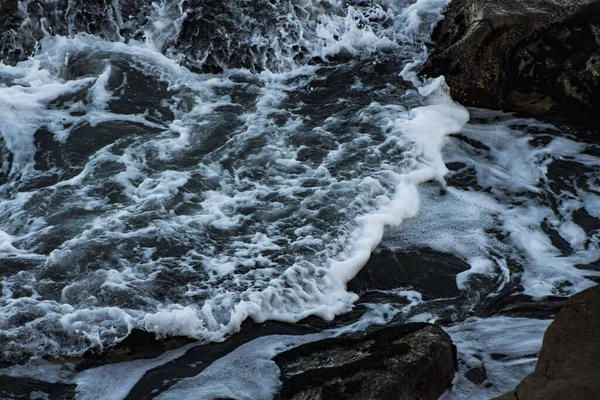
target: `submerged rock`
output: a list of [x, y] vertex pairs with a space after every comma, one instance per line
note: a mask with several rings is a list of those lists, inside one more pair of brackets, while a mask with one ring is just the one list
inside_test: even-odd
[[467, 106], [517, 111], [536, 116], [560, 114], [598, 120], [599, 116], [595, 111], [600, 105], [600, 0], [566, 0], [558, 1], [536, 0], [524, 2], [516, 0], [453, 0], [445, 14], [445, 18], [436, 28], [432, 37], [438, 49], [424, 66], [423, 73], [430, 76], [445, 75], [454, 99]]
[[506, 291], [496, 296], [487, 298], [479, 305], [475, 309], [477, 315], [483, 317], [491, 317], [495, 315], [502, 315], [517, 318], [544, 319], [549, 319], [554, 318], [564, 305], [567, 299], [563, 297], [558, 297], [550, 296], [541, 300], [532, 298], [533, 297], [520, 293], [516, 294], [511, 291]]
[[600, 366], [600, 286], [595, 286], [571, 297], [546, 331], [536, 367], [533, 373], [528, 376], [511, 392], [496, 399], [503, 400], [513, 400], [542, 399], [547, 400], [570, 399], [597, 399], [600, 392], [600, 381], [598, 377]]
[[456, 275], [469, 269], [469, 265], [460, 259], [450, 254], [435, 251], [428, 249], [420, 249], [410, 252], [395, 252], [386, 249], [372, 254], [370, 259], [353, 280], [348, 283], [348, 290], [361, 294], [370, 290], [385, 290], [410, 287], [420, 292], [425, 299], [444, 298], [458, 297], [461, 293], [456, 284]]
[[0, 399], [42, 399], [65, 400], [76, 399], [76, 385], [72, 384], [56, 383], [50, 383], [23, 377], [0, 376]]
[[437, 399], [449, 386], [455, 374], [456, 362], [456, 349], [447, 333], [437, 326], [425, 323], [412, 323], [382, 328], [366, 335], [332, 338], [306, 344], [277, 355], [274, 359], [281, 370], [281, 378], [283, 385], [276, 399]]
[[141, 359], [148, 359], [157, 357], [165, 352], [195, 341], [193, 339], [181, 336], [174, 336], [161, 339], [156, 339], [154, 334], [137, 329], [134, 329], [124, 340], [112, 346], [102, 350], [94, 349], [90, 349], [79, 359], [71, 360], [74, 364], [76, 370], [80, 371], [108, 364]]

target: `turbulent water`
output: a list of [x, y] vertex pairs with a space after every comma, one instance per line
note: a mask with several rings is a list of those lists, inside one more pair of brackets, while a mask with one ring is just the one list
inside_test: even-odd
[[[400, 253], [424, 248], [453, 255], [471, 268], [455, 277], [461, 296], [437, 299], [410, 286], [379, 291], [388, 300], [365, 304], [370, 312], [346, 329], [358, 330], [393, 319], [460, 322], [474, 315], [493, 298], [520, 292], [533, 298], [567, 296], [592, 285], [600, 274], [592, 265], [599, 258], [600, 200], [600, 148], [576, 141], [566, 129], [483, 110], [467, 110], [450, 100], [443, 78], [421, 79], [414, 72], [427, 56], [428, 37], [449, 1], [231, 0], [227, 1], [133, 2], [22, 1], [12, 24], [0, 41], [5, 60], [0, 66], [0, 353], [4, 362], [39, 362], [40, 357], [78, 356], [91, 348], [102, 349], [124, 339], [135, 328], [163, 336], [184, 335], [206, 342], [225, 340], [241, 328], [243, 320], [297, 322], [313, 314], [327, 320], [351, 310], [359, 296], [346, 289], [379, 244]], [[513, 352], [530, 358], [509, 383], [517, 380], [530, 369], [547, 321], [493, 318], [450, 327], [467, 367], [482, 362], [472, 329], [498, 340], [498, 326], [519, 326], [526, 339]], [[92, 382], [119, 378], [122, 372], [87, 371], [74, 377], [49, 365], [6, 368], [4, 373], [75, 383], [82, 398], [123, 398], [145, 372], [180, 356], [182, 352], [136, 366], [138, 372], [119, 391], [100, 396]], [[205, 397], [234, 396], [251, 387], [241, 379], [219, 391], [211, 374], [236, 374], [227, 357], [190, 381], [183, 380], [162, 395], [182, 399], [186, 390], [205, 390]], [[235, 350], [254, 360], [262, 380], [250, 398], [268, 398], [277, 388], [277, 372], [267, 356], [296, 339], [285, 338]], [[492, 367], [488, 378], [502, 380], [514, 365], [486, 359]], [[465, 379], [463, 393], [480, 393]]]

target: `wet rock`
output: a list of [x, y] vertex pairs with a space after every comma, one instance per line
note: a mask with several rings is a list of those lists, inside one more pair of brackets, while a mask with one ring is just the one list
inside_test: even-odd
[[195, 341], [187, 337], [179, 336], [168, 337], [163, 339], [156, 339], [154, 335], [150, 333], [136, 329], [122, 341], [113, 346], [101, 351], [94, 349], [87, 351], [81, 358], [70, 360], [75, 362], [75, 369], [79, 371], [100, 366], [102, 365], [140, 359], [146, 359], [158, 357], [165, 352]]
[[551, 116], [557, 113], [571, 117], [576, 116], [597, 121], [600, 117], [595, 111], [600, 105], [600, 0], [567, 0], [557, 1], [535, 0], [524, 2], [516, 0], [454, 0], [445, 14], [445, 18], [436, 28], [433, 35], [437, 50], [424, 67], [423, 73], [432, 76], [445, 75], [454, 99], [467, 106], [509, 110], [537, 116]]
[[373, 290], [385, 290], [409, 287], [422, 293], [424, 299], [445, 298], [451, 298], [461, 295], [456, 283], [456, 275], [471, 268], [468, 264], [452, 255], [425, 249], [402, 253], [385, 250], [372, 254], [368, 262], [352, 281], [348, 282], [348, 290], [361, 294]]
[[533, 373], [528, 376], [511, 392], [497, 398], [505, 400], [514, 399], [526, 400], [531, 399], [557, 400], [562, 399], [596, 399], [600, 390], [600, 380], [598, 380], [598, 371], [600, 371], [600, 339], [600, 286], [595, 286], [571, 297], [546, 331], [536, 367]]
[[177, 359], [148, 371], [135, 385], [125, 399], [128, 400], [153, 399], [170, 388], [182, 379], [197, 376], [214, 362], [232, 352], [241, 346], [257, 338], [269, 335], [303, 335], [317, 332], [317, 330], [309, 327], [274, 321], [267, 321], [263, 323], [255, 323], [249, 317], [242, 325], [240, 331], [223, 342], [212, 342], [192, 347], [183, 355]]
[[481, 317], [490, 317], [496, 315], [503, 315], [515, 318], [524, 318], [547, 319], [553, 318], [561, 309], [564, 305], [567, 299], [563, 297], [549, 296], [541, 300], [533, 298], [524, 294], [516, 294], [512, 290], [506, 291], [499, 295], [484, 300], [475, 310], [477, 315]]
[[423, 323], [413, 323], [386, 327], [367, 334], [356, 336], [333, 338], [306, 344], [277, 355], [274, 359], [281, 370], [281, 378], [283, 385], [276, 399], [396, 399], [437, 399], [449, 386], [455, 373], [456, 363], [456, 349], [448, 335], [439, 326]]
[[488, 379], [486, 370], [483, 364], [481, 367], [477, 367], [469, 369], [465, 374], [465, 377], [470, 381], [477, 385], [480, 385]]
[[[309, 51], [303, 45], [303, 31], [297, 26], [297, 22], [326, 13], [342, 12], [327, 2], [313, 4], [305, 9], [292, 3], [282, 3], [275, 6], [268, 0], [243, 1], [225, 0], [188, 0], [162, 4], [160, 14], [167, 15], [178, 22], [172, 26], [166, 25], [152, 42], [157, 49], [165, 54], [180, 54], [180, 62], [194, 72], [205, 73], [220, 73], [226, 68], [246, 68], [255, 71], [291, 65], [292, 61], [298, 63], [325, 62], [334, 60], [310, 60]], [[73, 36], [80, 33], [88, 33], [109, 41], [126, 42], [132, 39], [143, 40], [148, 31], [157, 31], [152, 26], [156, 17], [155, 2], [148, 0], [95, 0], [75, 2], [67, 0], [19, 2], [15, 0], [0, 0], [0, 57], [5, 63], [13, 64], [26, 59], [35, 52], [40, 40], [49, 35]], [[299, 20], [289, 20], [281, 15], [295, 14]], [[256, 23], [248, 23], [249, 18]], [[285, 7], [287, 12], [280, 12]]]
[[11, 399], [15, 400], [20, 399], [45, 399], [60, 400], [75, 399], [76, 395], [75, 391], [76, 385], [72, 384], [54, 383], [49, 383], [29, 378], [4, 376], [0, 376], [0, 399]]

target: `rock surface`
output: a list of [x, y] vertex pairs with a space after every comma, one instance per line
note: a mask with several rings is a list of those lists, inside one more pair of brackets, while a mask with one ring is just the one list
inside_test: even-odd
[[413, 323], [386, 327], [362, 336], [333, 338], [306, 344], [277, 355], [274, 360], [280, 368], [283, 385], [276, 399], [359, 399], [363, 400], [374, 399], [437, 399], [449, 386], [455, 374], [456, 362], [456, 350], [447, 333], [437, 326], [424, 323]]
[[599, 377], [600, 365], [600, 286], [595, 286], [571, 297], [546, 331], [536, 367], [533, 373], [528, 376], [511, 392], [497, 398], [499, 400], [526, 400], [531, 399], [548, 400], [571, 399], [597, 399], [600, 392], [600, 381]]
[[155, 358], [166, 352], [195, 341], [191, 338], [180, 336], [173, 336], [162, 339], [156, 339], [153, 334], [135, 328], [124, 340], [111, 347], [100, 350], [96, 349], [91, 349], [84, 353], [82, 357], [69, 360], [73, 363], [75, 370], [80, 371], [112, 363], [117, 363], [134, 360]]
[[533, 0], [525, 2], [517, 0], [453, 0], [445, 14], [445, 18], [436, 28], [432, 36], [437, 48], [423, 68], [423, 74], [431, 76], [444, 75], [451, 89], [452, 97], [463, 105], [522, 112], [533, 116], [553, 116], [557, 113], [598, 122], [600, 116], [596, 111], [600, 105], [600, 0]]
[[370, 290], [386, 290], [409, 287], [420, 292], [425, 300], [440, 298], [450, 298], [459, 296], [461, 292], [456, 286], [456, 275], [471, 268], [468, 264], [453, 255], [426, 249], [420, 249], [410, 252], [396, 252], [384, 249], [376, 253], [373, 253], [370, 259], [353, 280], [348, 283], [348, 290], [361, 294]]
[[0, 376], [0, 399], [9, 399], [13, 400], [24, 399], [41, 399], [64, 400], [71, 400], [76, 398], [76, 385], [72, 384], [54, 383], [49, 383], [33, 379], [21, 377]]

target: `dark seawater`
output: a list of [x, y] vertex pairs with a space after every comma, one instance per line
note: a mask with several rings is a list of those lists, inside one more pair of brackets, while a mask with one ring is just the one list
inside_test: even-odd
[[[450, 99], [443, 78], [421, 80], [414, 72], [426, 58], [429, 34], [448, 3], [444, 1], [229, 1], [97, 2], [25, 1], [2, 28], [0, 75], [0, 327], [0, 375], [76, 385], [79, 398], [270, 398], [278, 390], [278, 371], [270, 357], [292, 345], [392, 322], [429, 321], [444, 325], [457, 344], [461, 366], [454, 390], [444, 398], [485, 398], [507, 391], [532, 369], [552, 312], [530, 313], [509, 312], [511, 305], [561, 299], [592, 285], [599, 280], [600, 148], [577, 140], [570, 128], [485, 110], [463, 108]], [[126, 340], [135, 329], [162, 338], [182, 335], [196, 342], [156, 357], [76, 371], [72, 359]], [[39, 395], [52, 394], [40, 385]]]

